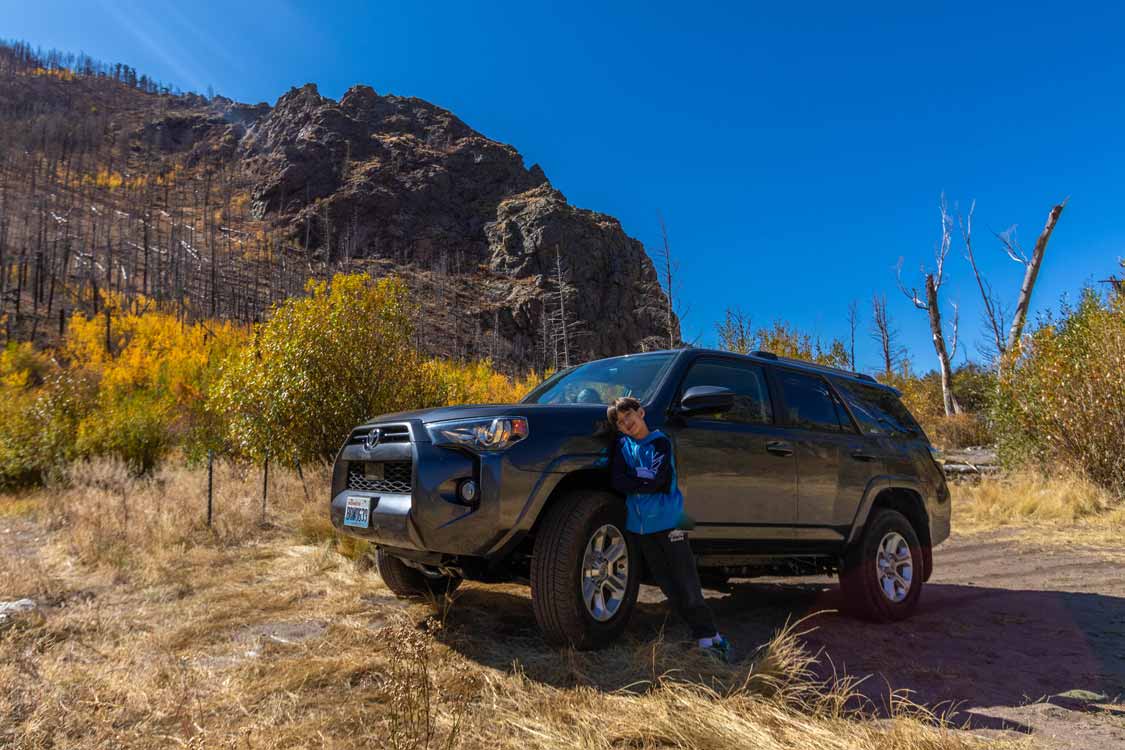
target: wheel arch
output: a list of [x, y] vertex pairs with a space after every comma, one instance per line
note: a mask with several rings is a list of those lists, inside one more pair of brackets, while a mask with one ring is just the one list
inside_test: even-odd
[[535, 520], [528, 532], [529, 539], [533, 539], [550, 510], [567, 495], [576, 490], [601, 490], [608, 493], [617, 494], [611, 489], [608, 469], [601, 467], [589, 467], [570, 472], [561, 478], [554, 486], [544, 500], [542, 506], [538, 509]]
[[903, 478], [885, 478], [873, 479], [866, 491], [848, 539], [848, 546], [859, 542], [867, 521], [875, 510], [883, 508], [897, 511], [906, 517], [917, 534], [923, 555], [923, 581], [928, 581], [933, 571], [932, 541], [928, 514], [922, 492], [914, 481]]

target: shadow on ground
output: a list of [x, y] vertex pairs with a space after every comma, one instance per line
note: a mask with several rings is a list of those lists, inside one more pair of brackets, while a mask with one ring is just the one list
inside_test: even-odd
[[[838, 586], [826, 579], [824, 583], [735, 582], [724, 592], [707, 592], [717, 618], [745, 660], [787, 620], [815, 614], [806, 624], [816, 628], [804, 638], [813, 651], [822, 650], [821, 670], [867, 678], [860, 690], [885, 711], [889, 687], [909, 691], [910, 699], [941, 711], [979, 706], [1021, 706], [1051, 695], [1079, 688], [1119, 698], [1125, 693], [1125, 598], [1088, 593], [1007, 589], [944, 583], [928, 584], [917, 614], [903, 623], [876, 625], [831, 612], [841, 605]], [[566, 655], [547, 648], [539, 635], [525, 587], [468, 585], [459, 595], [449, 615], [448, 644], [471, 659], [494, 668], [507, 669], [517, 660], [528, 677], [561, 687], [584, 683], [612, 691], [645, 677], [650, 642], [662, 634], [673, 649], [688, 636], [685, 628], [671, 618], [658, 590], [645, 587], [624, 642], [596, 655]], [[977, 725], [989, 724], [978, 716]]]

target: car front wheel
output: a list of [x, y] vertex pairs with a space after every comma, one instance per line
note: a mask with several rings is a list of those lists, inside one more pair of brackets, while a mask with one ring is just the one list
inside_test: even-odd
[[879, 622], [898, 621], [910, 616], [917, 606], [923, 585], [923, 554], [917, 535], [907, 518], [899, 512], [888, 509], [879, 509], [871, 515], [861, 538], [846, 554], [840, 577], [845, 606], [848, 611], [861, 618]]
[[624, 505], [619, 497], [606, 492], [578, 491], [563, 497], [550, 508], [536, 536], [531, 572], [531, 592], [535, 616], [546, 640], [553, 645], [569, 646], [582, 650], [604, 647], [617, 638], [626, 627], [636, 601], [639, 585], [639, 554], [626, 534]]

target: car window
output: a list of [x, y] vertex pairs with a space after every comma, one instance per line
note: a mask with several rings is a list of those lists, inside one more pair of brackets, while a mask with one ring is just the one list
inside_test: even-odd
[[835, 432], [852, 432], [853, 428], [843, 406], [834, 395], [825, 380], [819, 376], [789, 371], [779, 371], [789, 422], [793, 426], [808, 429]]
[[905, 437], [917, 437], [921, 435], [920, 427], [894, 393], [885, 389], [837, 379], [836, 385], [847, 402], [865, 434], [887, 434]]
[[700, 386], [713, 386], [726, 388], [734, 392], [734, 406], [728, 411], [708, 417], [718, 420], [745, 423], [773, 423], [773, 411], [763, 369], [754, 364], [717, 360], [699, 360], [693, 364], [682, 385], [681, 395], [691, 387]]

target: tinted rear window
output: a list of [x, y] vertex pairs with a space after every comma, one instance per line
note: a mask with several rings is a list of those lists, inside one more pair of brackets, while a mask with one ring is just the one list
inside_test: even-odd
[[789, 424], [806, 429], [834, 432], [855, 432], [842, 407], [830, 390], [828, 384], [819, 376], [791, 371], [779, 370]]
[[850, 381], [834, 379], [834, 383], [847, 402], [865, 434], [880, 434], [914, 438], [923, 436], [922, 430], [906, 408], [893, 392], [877, 387], [864, 385]]

